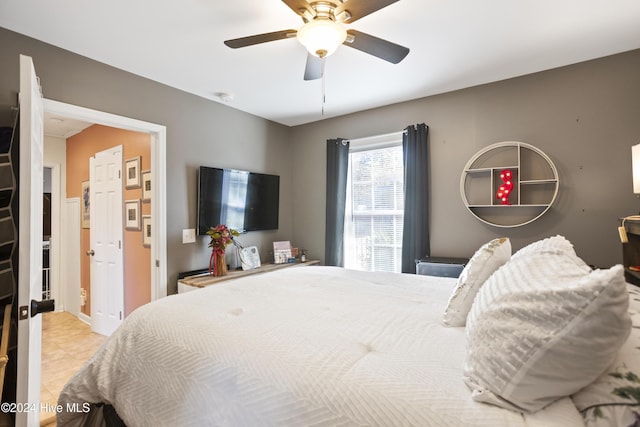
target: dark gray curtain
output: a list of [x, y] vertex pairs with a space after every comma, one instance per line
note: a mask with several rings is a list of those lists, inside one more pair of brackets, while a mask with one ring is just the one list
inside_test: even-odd
[[346, 198], [346, 190], [348, 169], [349, 147], [349, 141], [339, 138], [327, 140], [327, 166], [326, 189], [326, 223], [325, 246], [325, 265], [332, 266], [344, 266], [343, 242], [344, 238], [344, 221]]
[[429, 195], [428, 186], [429, 182], [428, 133], [428, 127], [424, 124], [406, 127], [403, 137], [404, 185], [404, 200], [405, 198], [402, 253], [402, 273], [415, 273], [415, 260], [430, 255], [429, 230]]

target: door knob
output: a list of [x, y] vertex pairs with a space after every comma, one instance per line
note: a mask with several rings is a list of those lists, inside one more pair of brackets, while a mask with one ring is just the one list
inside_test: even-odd
[[55, 300], [52, 299], [48, 300], [43, 300], [41, 301], [31, 300], [31, 318], [40, 313], [51, 312], [55, 310]]
[[30, 313], [30, 317], [33, 317], [38, 314], [47, 312], [51, 312], [55, 310], [55, 300], [52, 299], [48, 300], [37, 301], [32, 299], [29, 306], [23, 306], [19, 307], [19, 313], [18, 320], [24, 320], [29, 318], [29, 311]]
[[86, 255], [90, 256], [94, 256], [95, 255], [95, 251], [92, 249], [87, 251], [86, 250]]

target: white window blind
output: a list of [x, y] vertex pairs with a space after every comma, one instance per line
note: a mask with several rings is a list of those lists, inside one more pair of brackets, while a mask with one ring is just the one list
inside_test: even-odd
[[360, 147], [349, 154], [349, 171], [347, 189], [347, 203], [345, 217], [345, 267], [360, 270], [401, 272], [401, 256], [404, 200], [403, 195], [403, 176], [402, 147], [396, 140], [395, 145], [369, 149]]

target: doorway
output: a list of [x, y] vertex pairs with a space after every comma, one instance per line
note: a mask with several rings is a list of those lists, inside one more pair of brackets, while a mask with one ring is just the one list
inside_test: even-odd
[[[166, 252], [166, 128], [163, 126], [72, 105], [44, 99], [44, 111], [59, 117], [84, 121], [93, 124], [98, 124], [118, 129], [122, 129], [149, 134], [151, 139], [151, 179], [154, 184], [151, 189], [151, 221], [152, 236], [150, 248], [151, 252], [151, 262], [149, 267], [151, 271], [150, 293], [152, 301], [167, 295], [166, 285], [167, 281]], [[65, 305], [65, 291], [59, 289], [58, 295], [61, 305]], [[61, 277], [60, 288], [64, 286], [65, 278]]]
[[[151, 289], [152, 300], [166, 295], [166, 202], [165, 198], [166, 178], [166, 131], [165, 127], [53, 101], [43, 100], [42, 93], [31, 57], [20, 55], [20, 163], [20, 186], [18, 196], [15, 200], [20, 202], [20, 209], [18, 237], [20, 241], [19, 265], [20, 269], [17, 286], [20, 318], [18, 323], [16, 389], [16, 401], [25, 405], [37, 404], [41, 383], [41, 348], [42, 316], [34, 316], [50, 306], [29, 303], [42, 297], [41, 280], [42, 235], [43, 135], [43, 113], [47, 111], [66, 116], [72, 116], [110, 126], [127, 127], [150, 134], [152, 141], [152, 180], [155, 176], [155, 184], [150, 195], [155, 198], [152, 239], [151, 244], [154, 259], [149, 268], [152, 273]], [[37, 425], [40, 411], [17, 411], [16, 423], [22, 425]]]
[[51, 232], [52, 220], [51, 216], [52, 212], [52, 168], [45, 165], [43, 172], [44, 179], [43, 188], [43, 253], [42, 270], [42, 299], [44, 300], [52, 298], [51, 286], [50, 262], [51, 256]]
[[[149, 265], [151, 272], [150, 291], [152, 300], [166, 296], [166, 218], [165, 184], [166, 168], [165, 164], [166, 154], [166, 129], [161, 126], [48, 100], [44, 100], [44, 111], [62, 118], [70, 118], [120, 129], [132, 130], [149, 134], [151, 145], [151, 160], [150, 167], [153, 172], [152, 200], [153, 238], [151, 244], [151, 261]], [[83, 315], [78, 308], [82, 299], [80, 293], [79, 260], [68, 261], [69, 254], [74, 253], [76, 257], [80, 257], [80, 244], [81, 202], [79, 198], [69, 199], [62, 188], [66, 188], [66, 173], [60, 174], [61, 164], [55, 161], [48, 165], [52, 172], [52, 209], [51, 246], [59, 244], [63, 239], [77, 241], [76, 249], [65, 253], [64, 263], [59, 255], [54, 261], [56, 254], [62, 253], [62, 244], [58, 250], [51, 249], [52, 260], [50, 276], [60, 278], [52, 281], [52, 297], [56, 299], [56, 305], [73, 314], [86, 323], [90, 323], [90, 319]], [[74, 348], [74, 352], [83, 351], [95, 351], [91, 344], [84, 348]], [[77, 292], [67, 288], [69, 283], [78, 283]], [[50, 337], [45, 337], [45, 342]], [[75, 310], [72, 306], [78, 306]], [[100, 337], [94, 337], [95, 341]]]

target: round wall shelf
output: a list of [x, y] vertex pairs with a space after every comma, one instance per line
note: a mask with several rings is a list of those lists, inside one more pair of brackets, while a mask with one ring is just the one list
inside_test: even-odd
[[559, 186], [557, 169], [549, 157], [543, 152], [532, 145], [516, 141], [507, 141], [493, 144], [479, 151], [467, 162], [461, 176], [460, 185], [461, 196], [466, 207], [474, 216], [484, 223], [499, 227], [516, 227], [530, 223], [546, 213], [555, 200]]

